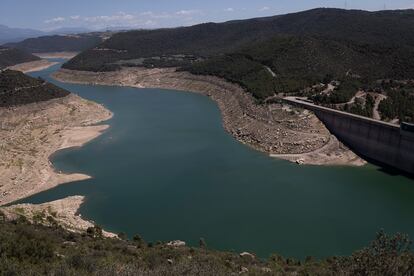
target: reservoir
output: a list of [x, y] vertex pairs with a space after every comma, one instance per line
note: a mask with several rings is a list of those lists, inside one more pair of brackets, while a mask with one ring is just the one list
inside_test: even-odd
[[65, 84], [51, 80], [49, 74], [58, 69], [59, 65], [31, 75], [36, 77], [40, 76], [82, 97], [101, 103], [114, 113], [114, 118], [107, 122], [111, 126], [104, 134], [82, 147], [58, 152], [51, 158], [55, 167], [61, 171], [84, 173], [93, 176], [89, 180], [65, 184], [21, 201], [29, 203], [41, 203], [75, 195], [86, 195], [86, 201], [79, 210], [83, 217], [94, 221], [105, 229], [116, 233], [123, 232], [130, 237], [139, 233], [147, 242], [181, 240], [196, 247], [200, 238], [204, 238], [209, 248], [239, 252], [248, 251], [265, 258], [274, 252], [287, 257], [304, 258], [309, 255], [320, 258], [335, 255], [348, 254], [369, 244], [379, 230], [383, 229], [388, 233], [403, 232], [414, 238], [414, 180], [401, 175], [386, 173], [376, 166], [352, 167], [301, 166], [281, 160], [271, 158], [238, 142], [223, 129], [219, 110], [215, 103], [207, 97], [197, 94], [166, 90]]

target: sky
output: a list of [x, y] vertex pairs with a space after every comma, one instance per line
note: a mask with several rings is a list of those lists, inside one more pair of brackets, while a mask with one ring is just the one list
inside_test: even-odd
[[0, 24], [12, 27], [29, 28], [47, 31], [63, 27], [85, 27], [92, 30], [104, 29], [108, 27], [151, 28], [186, 26], [206, 22], [221, 22], [229, 20], [268, 16], [300, 11], [320, 7], [329, 7], [372, 10], [414, 8], [414, 0], [0, 0]]

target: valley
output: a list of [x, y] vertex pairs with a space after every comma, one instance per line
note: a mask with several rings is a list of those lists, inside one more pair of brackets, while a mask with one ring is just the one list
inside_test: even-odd
[[[84, 3], [66, 2], [56, 15], [52, 3], [36, 3], [36, 16], [10, 3], [5, 4], [0, 18], [14, 23], [16, 27], [0, 27], [0, 81], [0, 275], [373, 275], [413, 275], [414, 257], [409, 236], [414, 237], [413, 202], [414, 140], [414, 9], [377, 10], [371, 3], [369, 10], [326, 8], [300, 3], [280, 5], [299, 12], [284, 13], [262, 0], [223, 7], [226, 3], [186, 3], [186, 9], [178, 10], [180, 0], [160, 4], [125, 1], [118, 3], [92, 0]], [[31, 21], [38, 30], [20, 27]]]

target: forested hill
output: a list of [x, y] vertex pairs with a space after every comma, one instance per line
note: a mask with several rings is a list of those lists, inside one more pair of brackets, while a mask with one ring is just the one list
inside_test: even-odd
[[308, 11], [271, 17], [226, 22], [222, 23], [208, 23], [188, 27], [118, 33], [95, 48], [87, 51], [65, 64], [64, 68], [71, 69], [98, 71], [116, 70], [119, 66], [115, 63], [120, 60], [131, 60], [146, 57], [157, 57], [165, 55], [175, 55], [179, 54], [192, 55], [199, 57], [209, 57], [235, 51], [249, 44], [266, 41], [277, 35], [283, 34], [318, 37], [349, 43], [376, 45], [384, 47], [414, 47], [414, 10], [372, 12], [351, 10], [329, 9], [315, 9]]
[[[319, 37], [307, 37], [279, 35], [268, 41], [245, 47], [229, 54], [225, 54], [185, 66], [181, 69], [189, 71], [194, 74], [205, 75], [213, 75], [223, 78], [240, 85], [253, 94], [256, 98], [263, 99], [272, 95], [276, 92], [281, 92], [285, 93], [296, 92], [319, 83], [328, 83], [333, 80], [350, 81], [357, 81], [362, 84], [370, 85], [380, 79], [394, 79], [401, 80], [414, 78], [414, 47], [396, 47], [370, 44], [352, 43]], [[355, 87], [354, 95], [358, 88], [359, 87]]]
[[39, 60], [40, 58], [31, 54], [28, 53], [21, 50], [11, 48], [1, 47], [0, 45], [0, 69], [1, 69], [21, 63]]
[[31, 38], [15, 43], [10, 43], [3, 45], [5, 46], [15, 48], [31, 53], [61, 52], [78, 52], [86, 50], [95, 47], [103, 41], [105, 34], [101, 33], [86, 33], [88, 34], [70, 35], [58, 35], [44, 36], [35, 38]]
[[9, 70], [0, 71], [0, 107], [5, 107], [21, 105], [50, 100], [56, 98], [60, 98], [69, 95], [69, 92], [60, 88], [41, 79], [33, 78], [17, 71]]

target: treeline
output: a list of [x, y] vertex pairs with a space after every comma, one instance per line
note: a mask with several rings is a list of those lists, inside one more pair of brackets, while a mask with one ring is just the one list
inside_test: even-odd
[[22, 217], [13, 222], [6, 222], [0, 211], [0, 275], [165, 275], [228, 275], [246, 273], [253, 275], [285, 275], [289, 274], [302, 275], [412, 275], [414, 271], [414, 255], [410, 248], [411, 243], [407, 236], [398, 234], [394, 236], [389, 236], [382, 232], [378, 233], [376, 238], [369, 246], [347, 257], [332, 257], [322, 260], [317, 260], [309, 256], [304, 260], [296, 260], [292, 258], [285, 258], [276, 254], [265, 260], [260, 259], [251, 254], [239, 255], [235, 253], [216, 251], [208, 248], [208, 242], [200, 238], [199, 247], [177, 246], [172, 246], [162, 242], [147, 242], [137, 234], [130, 241], [121, 233], [118, 238], [104, 238], [100, 227], [90, 227], [86, 233], [79, 234], [66, 231], [56, 224], [53, 217], [46, 218], [51, 227], [30, 223]]

